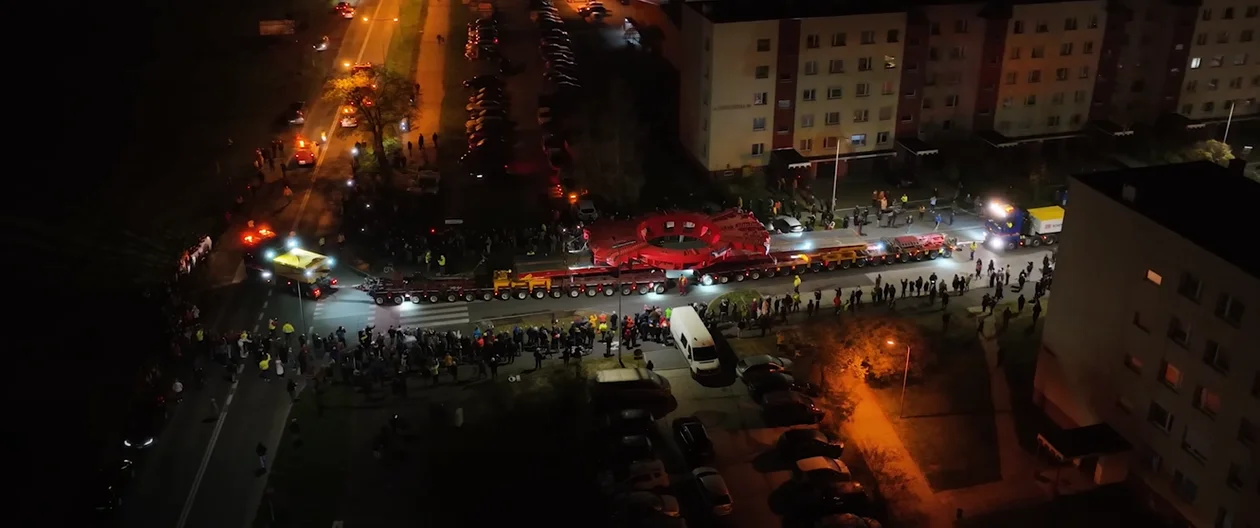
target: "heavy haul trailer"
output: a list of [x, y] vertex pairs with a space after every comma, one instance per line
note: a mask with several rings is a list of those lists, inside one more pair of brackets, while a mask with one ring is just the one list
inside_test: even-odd
[[956, 244], [954, 239], [938, 233], [923, 234], [884, 238], [874, 244], [855, 238], [840, 241], [841, 245], [817, 249], [774, 252], [767, 255], [720, 262], [697, 271], [700, 283], [704, 285], [721, 284], [772, 277], [779, 275], [866, 267], [872, 265], [928, 260], [951, 256]]
[[411, 277], [400, 280], [372, 279], [360, 286], [378, 305], [427, 302], [431, 303], [480, 300], [544, 298], [612, 296], [619, 292], [623, 295], [654, 293], [664, 293], [670, 284], [662, 270], [631, 266], [619, 270], [602, 267], [532, 271], [524, 274], [506, 270], [496, 271], [484, 278], [462, 277], [432, 279], [420, 277]]

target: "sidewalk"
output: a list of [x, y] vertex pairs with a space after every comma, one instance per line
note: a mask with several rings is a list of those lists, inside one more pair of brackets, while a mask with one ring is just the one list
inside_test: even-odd
[[[424, 155], [431, 161], [436, 161], [436, 152], [431, 140], [433, 134], [439, 130], [444, 91], [445, 67], [445, 54], [443, 47], [453, 42], [448, 33], [464, 29], [450, 27], [450, 18], [451, 0], [425, 0], [428, 2], [424, 25], [419, 37], [420, 41], [416, 71], [416, 81], [420, 86], [420, 98], [416, 126], [412, 127], [416, 133], [425, 136]], [[439, 44], [436, 38], [442, 34], [446, 44]]]

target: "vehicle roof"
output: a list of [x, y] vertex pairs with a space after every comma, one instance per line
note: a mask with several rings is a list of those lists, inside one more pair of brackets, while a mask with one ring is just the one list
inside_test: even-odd
[[[714, 341], [694, 308], [690, 306], [681, 306], [672, 309], [670, 319], [671, 327], [691, 334], [688, 338], [692, 347], [709, 346], [714, 346]], [[700, 330], [704, 330], [703, 334], [699, 335], [695, 333]]]
[[774, 372], [766, 372], [756, 373], [749, 377], [749, 383], [752, 385], [757, 385], [772, 384], [776, 382], [782, 385], [792, 385], [796, 380], [792, 375], [785, 371], [778, 371]]
[[801, 225], [798, 219], [794, 217], [786, 215], [779, 215], [774, 218], [774, 220], [779, 220], [795, 225]]
[[642, 409], [626, 409], [616, 412], [615, 414], [616, 419], [624, 421], [637, 420], [654, 420], [653, 416], [649, 411]]
[[597, 371], [596, 378], [597, 383], [612, 383], [645, 380], [649, 380], [659, 382], [661, 379], [660, 375], [645, 368], [620, 368], [616, 369], [608, 369]]
[[812, 440], [827, 443], [831, 443], [830, 439], [823, 433], [817, 429], [809, 428], [798, 428], [785, 431], [782, 436], [791, 441], [799, 441]]
[[698, 467], [692, 471], [692, 475], [699, 480], [705, 489], [711, 493], [719, 495], [731, 495], [722, 475], [716, 469], [709, 467]]
[[823, 456], [817, 456], [798, 460], [797, 463], [797, 469], [802, 472], [806, 472], [822, 470], [834, 471], [846, 474], [850, 474], [849, 467], [841, 460]]
[[780, 364], [781, 362], [777, 357], [770, 355], [766, 355], [762, 355], [748, 356], [743, 358], [740, 362], [748, 366], [753, 366], [771, 363]]
[[293, 248], [273, 258], [273, 262], [293, 268], [306, 269], [313, 269], [322, 268], [327, 260], [326, 256], [300, 248]]

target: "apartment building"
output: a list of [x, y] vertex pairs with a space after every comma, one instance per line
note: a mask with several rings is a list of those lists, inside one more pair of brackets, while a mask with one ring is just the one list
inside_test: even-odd
[[928, 22], [928, 55], [925, 62], [925, 73], [917, 135], [925, 139], [963, 136], [972, 132], [977, 110], [977, 95], [980, 91], [979, 74], [985, 43], [986, 18], [980, 17], [984, 4], [979, 2], [929, 5], [922, 11]]
[[1260, 184], [1208, 161], [1075, 176], [1069, 183], [1072, 205], [1058, 252], [1051, 310], [1047, 315], [1035, 380], [1034, 399], [1061, 429], [1042, 434], [1043, 445], [1098, 482], [1130, 481], [1149, 491], [1155, 509], [1199, 527], [1260, 526], [1260, 421], [1260, 269], [1251, 250], [1224, 227], [1248, 220], [1243, 209], [1221, 210], [1209, 220], [1184, 214], [1186, 204], [1215, 202], [1223, 196], [1248, 204], [1260, 199]]
[[743, 167], [768, 165], [773, 151], [793, 152], [790, 163], [808, 165], [810, 158], [817, 159], [892, 152], [899, 116], [906, 21], [905, 11], [895, 4], [854, 6], [829, 3], [757, 3], [715, 1], [689, 3], [683, 7], [682, 34], [691, 41], [680, 52], [680, 136], [684, 145], [707, 170], [714, 172], [734, 171]]
[[1185, 76], [1178, 104], [1180, 114], [1195, 121], [1227, 119], [1233, 104], [1236, 116], [1260, 113], [1260, 105], [1255, 104], [1260, 93], [1260, 41], [1256, 40], [1260, 29], [1260, 2], [1250, 0], [1250, 4], [1235, 0], [1204, 0], [1198, 11], [1198, 19], [1195, 25], [1193, 41], [1189, 43], [1189, 57], [1185, 67]]

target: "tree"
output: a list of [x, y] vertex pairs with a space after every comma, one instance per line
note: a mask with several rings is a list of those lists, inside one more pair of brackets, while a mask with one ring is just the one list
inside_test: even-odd
[[359, 122], [359, 128], [367, 131], [371, 135], [372, 150], [379, 173], [386, 182], [392, 175], [392, 167], [388, 160], [388, 151], [385, 147], [385, 138], [398, 136], [400, 123], [404, 120], [414, 121], [415, 108], [411, 98], [416, 95], [414, 82], [404, 76], [380, 66], [364, 68], [356, 68], [348, 75], [334, 79], [328, 83], [324, 95], [325, 100], [352, 108]]
[[920, 376], [934, 361], [930, 350], [924, 346], [924, 339], [913, 323], [904, 319], [860, 314], [841, 317], [835, 325], [822, 325], [812, 338], [818, 347], [819, 366], [824, 367], [828, 373], [848, 372], [857, 374], [859, 378], [877, 382], [899, 381], [905, 369], [906, 347], [910, 347], [913, 355], [908, 372], [912, 378]]
[[1234, 157], [1231, 147], [1226, 143], [1213, 139], [1196, 143], [1180, 151], [1171, 153], [1167, 156], [1167, 160], [1171, 163], [1188, 162], [1192, 161], [1207, 160], [1220, 165], [1227, 165]]

